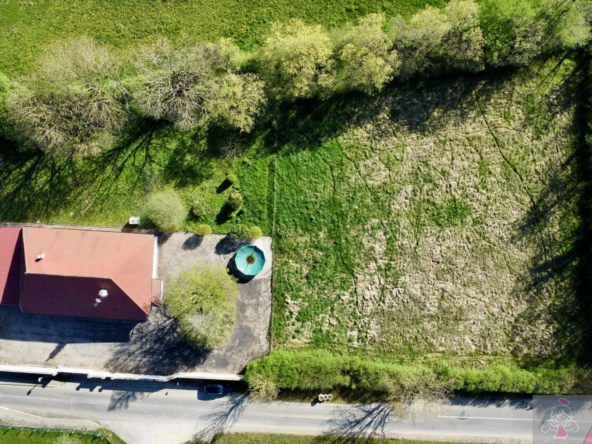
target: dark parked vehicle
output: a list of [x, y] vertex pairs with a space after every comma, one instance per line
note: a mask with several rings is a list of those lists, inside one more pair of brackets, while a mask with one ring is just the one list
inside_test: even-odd
[[211, 394], [220, 395], [224, 394], [224, 389], [223, 385], [217, 384], [206, 384], [204, 387], [204, 392], [207, 394]]

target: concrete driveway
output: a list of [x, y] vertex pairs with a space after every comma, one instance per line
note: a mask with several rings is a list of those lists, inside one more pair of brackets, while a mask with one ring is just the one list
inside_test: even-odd
[[[121, 321], [56, 316], [23, 314], [18, 307], [0, 306], [0, 363], [14, 365], [51, 366], [87, 368], [116, 372], [168, 375], [177, 372], [197, 372], [238, 373], [251, 361], [267, 354], [269, 350], [268, 336], [271, 312], [272, 259], [271, 238], [261, 238], [254, 243], [266, 253], [267, 263], [263, 271], [253, 279], [239, 284], [240, 295], [237, 301], [237, 323], [228, 345], [210, 351], [196, 350], [186, 344], [178, 335], [175, 320], [165, 315], [164, 310], [154, 307], [148, 321], [140, 323]], [[159, 275], [165, 280], [181, 268], [194, 261], [199, 262], [210, 261], [228, 266], [241, 244], [225, 236], [215, 235], [199, 237], [191, 233], [177, 233], [160, 238], [159, 248]]]

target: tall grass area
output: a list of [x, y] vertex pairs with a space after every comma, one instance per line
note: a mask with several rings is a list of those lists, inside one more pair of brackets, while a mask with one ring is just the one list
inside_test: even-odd
[[96, 37], [99, 41], [122, 48], [153, 40], [155, 35], [165, 35], [175, 40], [187, 33], [199, 39], [214, 41], [221, 37], [232, 37], [246, 50], [262, 42], [262, 38], [274, 21], [285, 21], [290, 18], [299, 18], [307, 22], [329, 26], [336, 26], [373, 12], [382, 12], [390, 16], [401, 15], [408, 16], [426, 5], [443, 6], [446, 0], [400, 0], [395, 2], [388, 0], [341, 0], [327, 1], [305, 0], [242, 1], [190, 0], [152, 1], [136, 0], [84, 0], [64, 1], [42, 0], [25, 1], [21, 0], [9, 0], [0, 4], [0, 70], [10, 74], [23, 73], [32, 68], [46, 46], [54, 41], [74, 36], [87, 35]]

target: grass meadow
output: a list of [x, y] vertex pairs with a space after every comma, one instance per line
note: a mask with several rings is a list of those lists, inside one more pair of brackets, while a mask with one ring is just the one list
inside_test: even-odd
[[576, 289], [582, 284], [578, 269], [587, 177], [581, 171], [577, 94], [578, 67], [574, 62], [562, 59], [519, 72], [391, 90], [378, 97], [321, 105], [285, 124], [286, 139], [273, 164], [276, 176], [275, 204], [275, 309], [272, 329], [276, 347], [310, 347], [349, 350], [407, 360], [470, 360], [476, 362], [506, 362], [529, 359], [553, 360], [568, 355], [575, 358], [584, 331], [589, 299]]

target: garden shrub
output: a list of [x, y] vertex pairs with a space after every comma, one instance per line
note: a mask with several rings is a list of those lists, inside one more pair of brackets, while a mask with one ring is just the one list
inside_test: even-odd
[[204, 236], [209, 235], [212, 233], [212, 229], [210, 225], [205, 224], [201, 224], [197, 226], [195, 230], [195, 234], [199, 236]]
[[240, 239], [247, 238], [248, 238], [249, 234], [249, 230], [247, 226], [243, 224], [236, 224], [238, 225], [233, 225], [230, 229], [228, 234], [232, 237]]
[[207, 349], [217, 346], [221, 346], [227, 343], [232, 333], [236, 319], [236, 301], [239, 292], [237, 280], [228, 274], [228, 270], [222, 266], [205, 263], [193, 263], [178, 274], [169, 279], [165, 286], [165, 302], [168, 312], [177, 319], [180, 331], [183, 338], [194, 347]]
[[247, 237], [251, 239], [257, 239], [262, 237], [263, 235], [262, 231], [259, 227], [255, 226], [254, 226], [249, 229]]
[[145, 214], [147, 218], [153, 222], [160, 231], [169, 233], [174, 232], [180, 229], [186, 217], [186, 212], [183, 203], [177, 193], [173, 190], [168, 189], [163, 191], [153, 193], [149, 197], [145, 207]]

